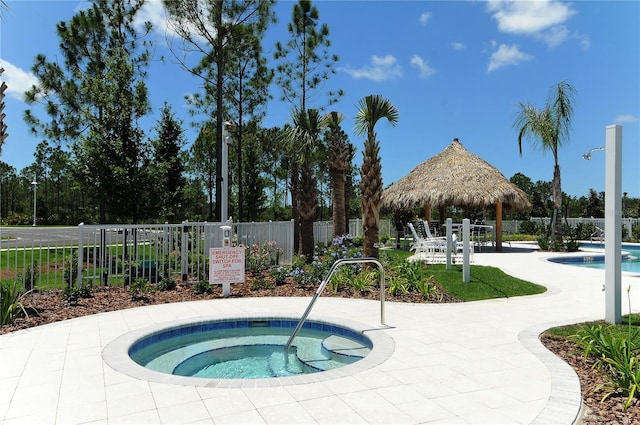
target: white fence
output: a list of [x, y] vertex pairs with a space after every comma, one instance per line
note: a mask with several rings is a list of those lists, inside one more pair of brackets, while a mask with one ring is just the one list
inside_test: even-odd
[[[22, 227], [0, 228], [0, 281], [21, 285], [26, 289], [59, 290], [72, 285], [80, 286], [90, 281], [93, 285], [111, 285], [126, 284], [137, 278], [145, 278], [152, 282], [157, 282], [165, 276], [179, 277], [182, 281], [208, 279], [209, 248], [222, 246], [222, 223], [197, 223], [185, 222], [180, 224], [138, 225], [80, 225], [76, 227]], [[293, 221], [279, 222], [247, 223], [225, 223], [233, 226], [238, 243], [250, 246], [254, 244], [260, 245], [273, 240], [282, 251], [279, 257], [280, 264], [291, 264], [293, 257]]]
[[[155, 282], [165, 276], [178, 277], [184, 280], [207, 279], [209, 248], [222, 246], [221, 223], [197, 223], [185, 222], [178, 224], [139, 225], [80, 225], [76, 227], [22, 227], [0, 228], [0, 281], [19, 284], [26, 288], [59, 290], [72, 284], [79, 285], [90, 281], [95, 285], [123, 284], [141, 276]], [[274, 240], [282, 252], [279, 259], [281, 264], [291, 264], [294, 253], [294, 221], [280, 222], [232, 223], [236, 243], [248, 246]], [[333, 222], [314, 223], [315, 242], [327, 245], [332, 244]], [[378, 230], [381, 236], [395, 237], [395, 228], [390, 220], [382, 219]], [[604, 219], [579, 218], [566, 220], [572, 227], [580, 223], [592, 223], [604, 230]], [[351, 235], [357, 237], [362, 236], [362, 220], [353, 219], [348, 222]], [[519, 233], [519, 227], [523, 221], [503, 221], [503, 233]], [[623, 218], [622, 222], [629, 236], [633, 226], [640, 225], [640, 218]], [[549, 224], [550, 218], [534, 218], [530, 221]], [[485, 224], [495, 225], [494, 221]]]

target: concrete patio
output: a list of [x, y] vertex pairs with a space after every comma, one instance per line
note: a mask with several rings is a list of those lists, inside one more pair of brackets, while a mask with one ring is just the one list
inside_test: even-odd
[[[103, 349], [116, 338], [131, 331], [175, 320], [213, 318], [222, 316], [275, 313], [299, 316], [308, 304], [309, 298], [239, 298], [149, 306], [74, 319], [0, 336], [0, 424], [35, 424], [216, 423], [279, 423], [302, 424], [334, 423], [543, 424], [571, 424], [579, 415], [581, 400], [578, 378], [570, 367], [546, 350], [537, 339], [541, 331], [556, 325], [604, 318], [604, 271], [553, 263], [546, 260], [551, 254], [535, 252], [530, 244], [515, 243], [502, 253], [482, 252], [474, 254], [474, 264], [496, 266], [511, 275], [546, 286], [549, 290], [542, 295], [452, 304], [420, 304], [386, 303], [386, 328], [382, 330], [394, 340], [395, 348], [386, 362], [352, 375], [324, 381], [274, 387], [257, 387], [249, 382], [243, 388], [180, 386], [135, 379], [109, 367], [102, 358]], [[320, 297], [310, 317], [360, 322], [371, 328], [380, 328], [380, 302]], [[628, 312], [626, 288], [630, 285], [634, 311], [640, 310], [640, 274], [623, 274], [622, 314]]]

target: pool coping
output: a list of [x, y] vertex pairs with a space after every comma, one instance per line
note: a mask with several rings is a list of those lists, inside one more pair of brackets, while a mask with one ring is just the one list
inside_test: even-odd
[[328, 317], [309, 316], [308, 320], [349, 329], [357, 333], [365, 333], [372, 344], [371, 352], [361, 360], [335, 369], [308, 374], [271, 378], [245, 379], [223, 379], [184, 377], [155, 371], [143, 367], [129, 357], [129, 349], [138, 341], [146, 336], [176, 327], [214, 321], [237, 320], [292, 320], [297, 321], [301, 318], [288, 315], [275, 313], [266, 315], [246, 314], [241, 314], [213, 316], [206, 317], [196, 320], [190, 319], [170, 321], [129, 332], [118, 337], [109, 343], [102, 351], [102, 357], [105, 363], [116, 371], [137, 379], [158, 383], [213, 388], [249, 388], [276, 387], [314, 383], [346, 377], [376, 367], [389, 359], [395, 350], [395, 340], [383, 331], [390, 328], [383, 325], [379, 327], [371, 327], [355, 321]]

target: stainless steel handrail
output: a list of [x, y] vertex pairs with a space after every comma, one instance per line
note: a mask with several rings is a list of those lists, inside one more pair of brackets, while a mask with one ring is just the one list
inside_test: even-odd
[[344, 264], [367, 263], [373, 263], [377, 265], [380, 271], [380, 290], [381, 312], [381, 324], [385, 326], [385, 310], [384, 306], [385, 292], [385, 281], [384, 268], [378, 259], [365, 257], [366, 258], [355, 258], [339, 259], [333, 263], [326, 276], [316, 291], [292, 334], [285, 345], [285, 349], [289, 349], [296, 335], [302, 327], [316, 300], [321, 294], [329, 281], [332, 275], [337, 267]]

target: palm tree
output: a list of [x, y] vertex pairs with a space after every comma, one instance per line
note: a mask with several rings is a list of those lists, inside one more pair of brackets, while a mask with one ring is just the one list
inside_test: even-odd
[[366, 135], [363, 152], [363, 163], [361, 169], [361, 197], [363, 224], [363, 256], [378, 258], [378, 248], [380, 200], [383, 188], [382, 184], [381, 165], [379, 154], [380, 147], [374, 129], [377, 122], [382, 118], [386, 118], [392, 126], [396, 126], [399, 116], [398, 111], [392, 103], [380, 95], [370, 95], [360, 100], [358, 112], [355, 121], [355, 130], [358, 135]]
[[346, 171], [352, 162], [349, 161], [350, 147], [350, 143], [346, 142], [347, 136], [339, 125], [345, 116], [334, 111], [324, 117], [327, 121], [328, 129], [326, 136], [328, 140], [328, 165], [330, 176], [332, 191], [333, 221], [333, 236], [334, 238], [345, 233], [347, 218], [345, 204], [346, 200], [345, 195], [345, 189]]
[[317, 180], [313, 170], [313, 158], [320, 144], [320, 136], [326, 127], [327, 122], [316, 109], [301, 110], [295, 109], [292, 114], [293, 126], [289, 133], [289, 141], [300, 168], [300, 177], [297, 196], [297, 206], [300, 223], [300, 251], [308, 263], [312, 261], [314, 249], [313, 224], [317, 208]]
[[534, 147], [540, 147], [543, 152], [551, 151], [554, 158], [554, 174], [552, 188], [553, 205], [552, 232], [556, 247], [561, 247], [563, 242], [562, 233], [562, 219], [561, 215], [562, 201], [561, 179], [558, 158], [558, 150], [564, 143], [568, 142], [570, 126], [574, 107], [575, 88], [568, 81], [562, 81], [552, 88], [549, 94], [545, 108], [539, 110], [529, 103], [520, 103], [518, 112], [514, 122], [514, 127], [519, 131], [518, 140], [520, 154], [522, 157], [522, 141], [525, 137], [530, 139]]

